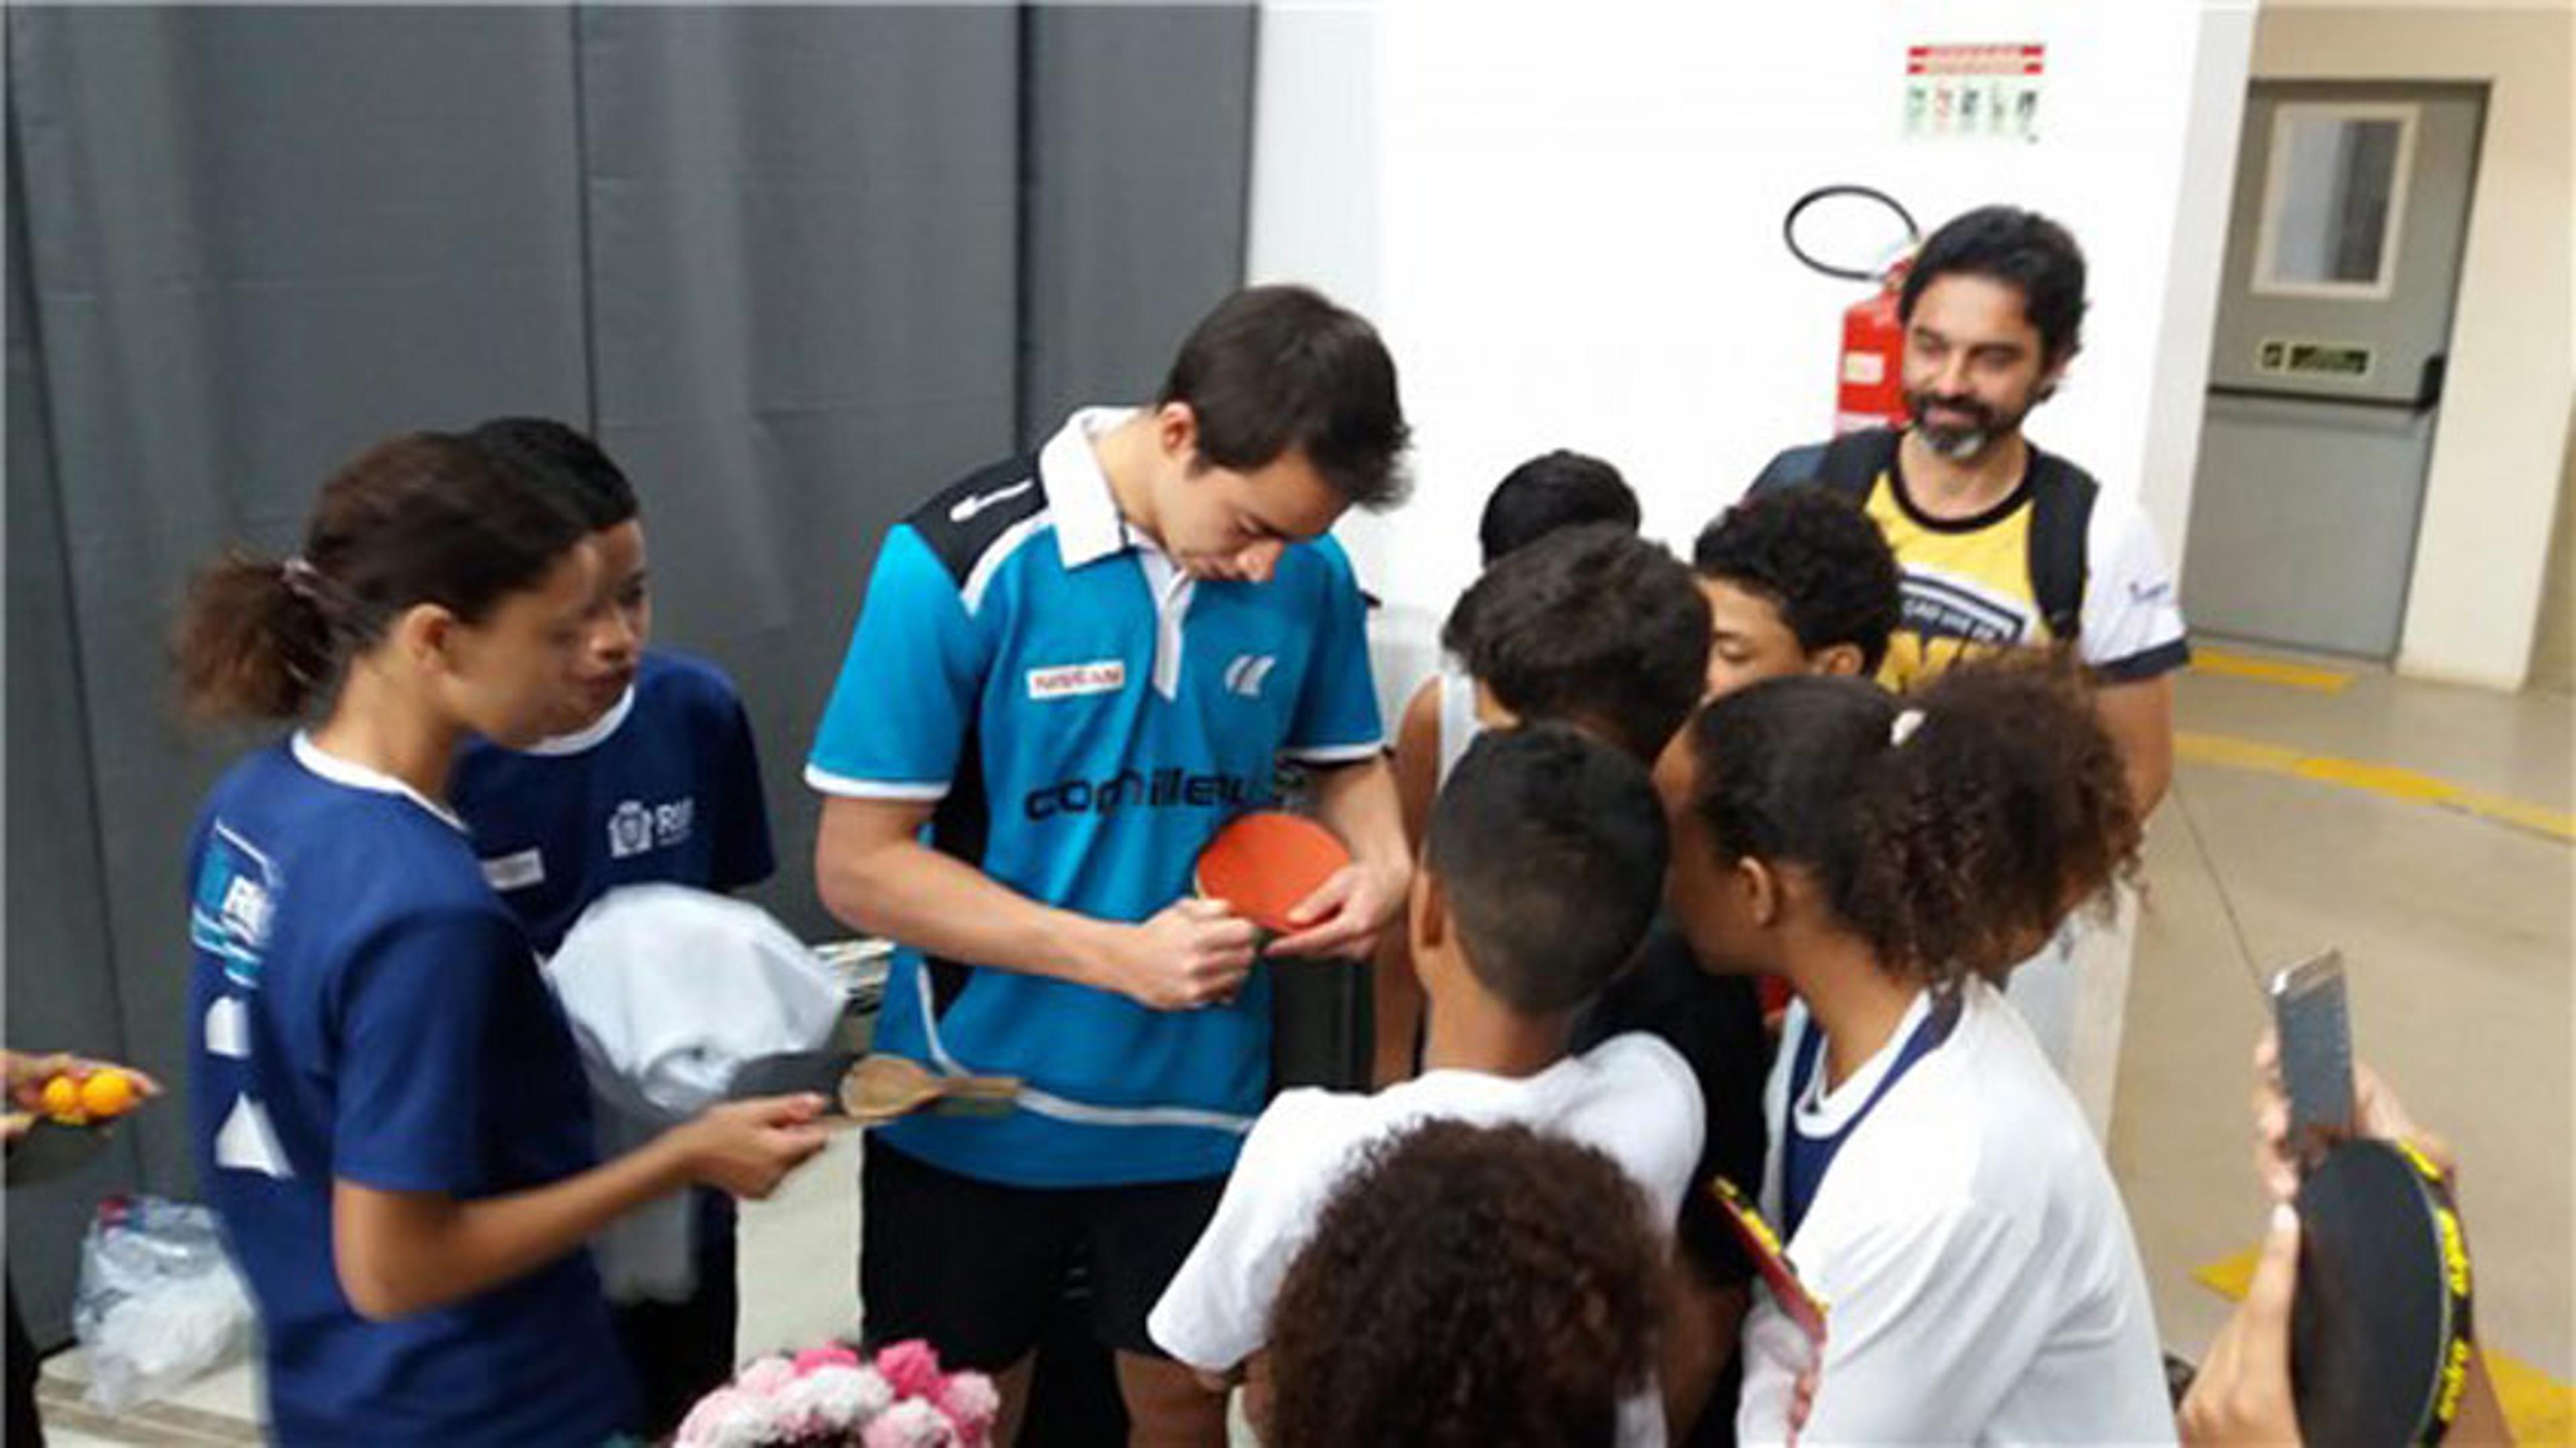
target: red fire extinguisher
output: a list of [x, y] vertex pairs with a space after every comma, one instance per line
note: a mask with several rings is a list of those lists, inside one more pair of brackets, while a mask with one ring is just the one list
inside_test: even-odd
[[[1837, 434], [1903, 423], [1906, 419], [1901, 372], [1903, 329], [1898, 316], [1898, 296], [1920, 233], [1910, 213], [1887, 194], [1861, 186], [1827, 186], [1807, 193], [1791, 207], [1783, 223], [1783, 237], [1794, 256], [1812, 269], [1837, 278], [1871, 282], [1877, 290], [1845, 309], [1838, 366], [1834, 430]], [[1801, 215], [1815, 202], [1839, 196], [1866, 198], [1884, 204], [1905, 224], [1908, 240], [1900, 257], [1882, 269], [1870, 270], [1833, 266], [1817, 260], [1800, 245], [1795, 231]]]
[[1895, 262], [1882, 276], [1879, 291], [1845, 309], [1834, 430], [1838, 434], [1903, 424], [1907, 416], [1901, 377], [1903, 328], [1898, 316], [1899, 296], [1911, 257]]

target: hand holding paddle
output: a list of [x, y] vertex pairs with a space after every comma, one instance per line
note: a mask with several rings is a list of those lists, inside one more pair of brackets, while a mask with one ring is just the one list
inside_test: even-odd
[[1193, 881], [1200, 895], [1222, 900], [1274, 937], [1263, 947], [1266, 954], [1300, 956], [1367, 955], [1378, 931], [1404, 907], [1404, 880], [1355, 862], [1345, 845], [1319, 822], [1280, 811], [1255, 811], [1235, 818], [1202, 850]]
[[1118, 928], [1103, 964], [1103, 985], [1156, 1010], [1191, 1010], [1229, 1001], [1239, 991], [1255, 957], [1260, 932], [1252, 921], [1242, 918], [1220, 900], [1183, 899], [1136, 926]]
[[[2298, 1167], [2290, 1148], [2291, 1109], [2280, 1078], [2278, 1036], [2268, 1028], [2258, 1040], [2254, 1052], [2253, 1118], [2256, 1174], [2272, 1200], [2287, 1201], [2296, 1196], [2299, 1183]], [[2391, 1089], [2366, 1063], [2353, 1063], [2355, 1130], [2360, 1137], [2407, 1143], [2436, 1164], [2446, 1177], [2456, 1178], [2456, 1161], [2449, 1143], [2415, 1123]]]
[[2268, 1034], [2255, 1051], [2255, 1165], [2266, 1190], [2296, 1194], [2278, 1207], [2248, 1299], [2214, 1345], [2186, 1403], [2181, 1426], [2192, 1441], [2434, 1442], [2455, 1424], [2484, 1418], [2493, 1408], [2473, 1342], [2472, 1265], [2454, 1200], [2449, 1150], [2414, 1123], [2392, 1092], [2368, 1068], [2353, 1060], [2343, 1127], [2327, 1135], [2321, 1154], [2303, 1146], [2296, 1098], [2338, 1085], [2314, 1081], [2313, 1052], [2306, 1086], [2294, 1068], [2285, 1093], [2280, 1049]]
[[1266, 954], [1290, 956], [1366, 958], [1374, 954], [1379, 933], [1402, 914], [1406, 900], [1400, 879], [1391, 880], [1387, 873], [1355, 862], [1339, 869], [1318, 889], [1292, 909], [1287, 919], [1298, 929], [1269, 943]]
[[2300, 1437], [2290, 1373], [2290, 1330], [2300, 1235], [2297, 1215], [2288, 1205], [2277, 1205], [2247, 1295], [2211, 1345], [2179, 1410], [2178, 1425], [2184, 1443], [2209, 1445], [2297, 1443]]
[[742, 1199], [759, 1200], [768, 1197], [792, 1170], [823, 1149], [829, 1139], [816, 1123], [826, 1103], [820, 1095], [799, 1094], [723, 1102], [665, 1134], [691, 1181], [720, 1188]]

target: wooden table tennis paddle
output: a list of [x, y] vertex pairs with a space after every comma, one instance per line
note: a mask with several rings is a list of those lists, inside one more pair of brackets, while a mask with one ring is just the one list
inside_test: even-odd
[[2435, 1443], [2447, 1432], [2460, 1406], [2473, 1350], [2470, 1265], [2459, 1217], [2443, 1174], [2431, 1161], [2406, 1146], [2373, 1139], [2347, 1139], [2334, 1143], [2303, 1179], [2297, 1202], [2302, 1234], [2291, 1328], [2291, 1376], [2302, 1436], [2311, 1443]]
[[1194, 873], [1194, 891], [1202, 897], [1223, 901], [1239, 914], [1273, 935], [1291, 934], [1303, 927], [1289, 919], [1290, 912], [1352, 861], [1346, 846], [1324, 826], [1303, 816], [1277, 811], [1257, 811], [1240, 815], [1219, 830], [1199, 854]]
[[823, 1124], [872, 1126], [923, 1110], [945, 1115], [999, 1115], [1011, 1110], [1021, 1088], [1018, 1078], [937, 1074], [906, 1058], [838, 1049], [781, 1053], [753, 1059], [738, 1070], [728, 1094], [732, 1099], [807, 1093], [825, 1098]]
[[991, 1116], [1009, 1113], [1019, 1096], [1020, 1084], [1018, 1078], [936, 1074], [905, 1057], [877, 1054], [858, 1059], [841, 1078], [834, 1096], [841, 1113], [850, 1121], [861, 1126], [875, 1125], [927, 1109], [940, 1114]]

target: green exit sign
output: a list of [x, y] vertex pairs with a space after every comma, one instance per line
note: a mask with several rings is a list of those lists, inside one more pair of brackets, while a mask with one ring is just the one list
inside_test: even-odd
[[2374, 370], [2375, 350], [2364, 344], [2277, 338], [2264, 338], [2258, 345], [2256, 368], [2266, 374], [2359, 381], [2369, 378]]

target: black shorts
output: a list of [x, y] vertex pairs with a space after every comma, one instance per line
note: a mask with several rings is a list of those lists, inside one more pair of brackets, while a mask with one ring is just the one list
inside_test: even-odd
[[864, 1340], [872, 1347], [913, 1338], [927, 1339], [947, 1365], [997, 1373], [1036, 1348], [1054, 1305], [1078, 1272], [1088, 1282], [1092, 1333], [1107, 1348], [1161, 1357], [1146, 1332], [1145, 1319], [1215, 1213], [1226, 1178], [1088, 1188], [1027, 1188], [990, 1183], [940, 1169], [874, 1139], [863, 1149], [860, 1271]]

